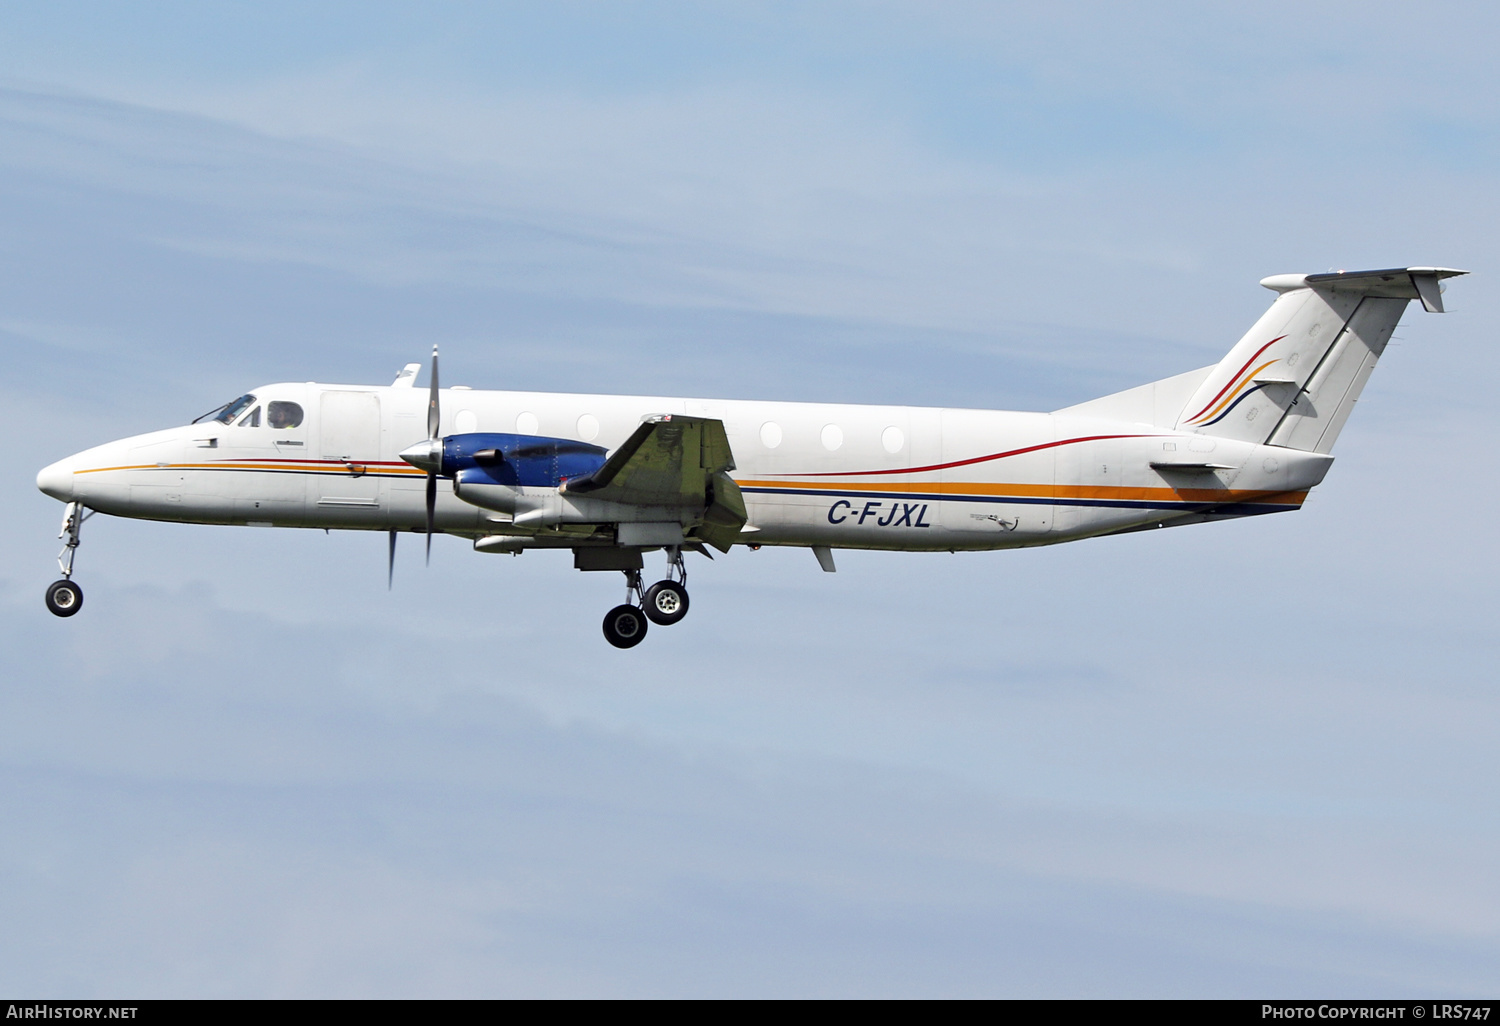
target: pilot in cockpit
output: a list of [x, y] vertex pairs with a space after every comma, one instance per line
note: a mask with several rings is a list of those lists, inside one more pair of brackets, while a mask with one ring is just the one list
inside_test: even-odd
[[300, 425], [303, 418], [303, 412], [301, 407], [298, 403], [283, 401], [274, 401], [269, 404], [267, 419], [269, 426], [273, 429], [290, 429]]

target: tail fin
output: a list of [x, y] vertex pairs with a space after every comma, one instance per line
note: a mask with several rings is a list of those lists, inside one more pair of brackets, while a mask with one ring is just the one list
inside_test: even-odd
[[1277, 275], [1262, 280], [1261, 285], [1280, 294], [1267, 312], [1201, 383], [1177, 418], [1177, 430], [1322, 453], [1329, 452], [1410, 299], [1420, 299], [1428, 312], [1443, 312], [1439, 280], [1468, 272], [1441, 268], [1422, 267], [1305, 275]]

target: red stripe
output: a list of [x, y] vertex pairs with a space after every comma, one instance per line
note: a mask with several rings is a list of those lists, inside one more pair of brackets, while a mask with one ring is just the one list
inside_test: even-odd
[[1249, 367], [1259, 355], [1276, 342], [1288, 336], [1284, 335], [1271, 340], [1254, 353], [1240, 369], [1221, 390], [1199, 411], [1187, 419], [1191, 421], [1201, 416], [1220, 399]]
[[867, 476], [920, 473], [971, 465], [1065, 445], [1100, 440], [1147, 437], [1157, 437], [1152, 435], [1122, 434], [1072, 438], [968, 459], [922, 467], [850, 472], [775, 474], [769, 475], [776, 477], [814, 477]]
[[[347, 465], [343, 460], [286, 459], [277, 457], [257, 457], [255, 458], [240, 458], [228, 460], [210, 461], [220, 464], [249, 463], [264, 463], [313, 464], [343, 467]], [[348, 462], [371, 466], [409, 467], [404, 461], [380, 461], [352, 459]]]

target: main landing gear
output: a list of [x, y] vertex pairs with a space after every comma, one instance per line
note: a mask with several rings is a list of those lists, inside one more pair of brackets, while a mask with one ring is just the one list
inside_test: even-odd
[[64, 578], [49, 586], [46, 592], [45, 601], [48, 610], [58, 617], [68, 617], [77, 613], [81, 608], [83, 601], [83, 590], [71, 580], [74, 559], [79, 543], [82, 523], [94, 514], [94, 510], [86, 510], [77, 503], [69, 503], [66, 508], [59, 538], [66, 540], [57, 560]]
[[646, 635], [650, 621], [665, 627], [680, 622], [688, 613], [689, 599], [685, 586], [686, 571], [680, 548], [668, 549], [669, 577], [643, 590], [640, 570], [626, 570], [627, 602], [609, 611], [604, 620], [603, 629], [606, 639], [617, 648], [630, 648], [640, 643]]

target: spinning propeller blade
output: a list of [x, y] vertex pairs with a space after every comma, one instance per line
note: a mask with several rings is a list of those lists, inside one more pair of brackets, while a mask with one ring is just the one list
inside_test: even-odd
[[429, 396], [429, 405], [427, 426], [430, 439], [437, 439], [440, 427], [438, 357], [438, 347], [434, 344]]
[[437, 488], [437, 475], [429, 473], [426, 485], [426, 563], [430, 565], [431, 540], [434, 527], [434, 519]]
[[[435, 344], [433, 349], [428, 416], [429, 443], [435, 443], [439, 440], [440, 421], [438, 348]], [[428, 471], [426, 486], [426, 562], [430, 566], [431, 539], [434, 529], [435, 509], [437, 490], [437, 468]], [[439, 469], [441, 464], [439, 454]]]
[[388, 578], [388, 591], [391, 590], [393, 582], [394, 564], [397, 540], [397, 531], [393, 530], [389, 532]]

